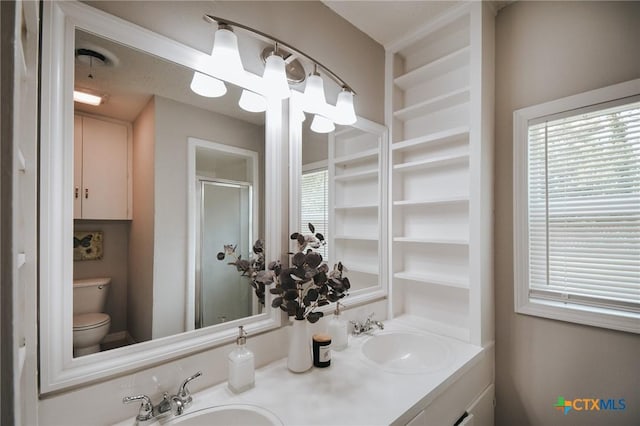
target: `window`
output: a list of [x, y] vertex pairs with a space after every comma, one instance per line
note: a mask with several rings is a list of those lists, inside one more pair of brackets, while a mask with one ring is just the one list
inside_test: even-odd
[[[328, 225], [328, 169], [326, 167], [319, 169], [315, 169], [307, 171], [303, 171], [301, 185], [301, 223], [303, 228], [301, 232], [308, 233], [307, 224], [311, 223], [314, 225], [316, 233], [320, 233], [327, 237]], [[327, 246], [325, 245], [316, 250], [320, 253], [325, 261], [328, 261], [328, 255]]]
[[516, 312], [640, 333], [640, 79], [520, 110], [514, 112], [515, 159], [514, 164], [514, 195]]

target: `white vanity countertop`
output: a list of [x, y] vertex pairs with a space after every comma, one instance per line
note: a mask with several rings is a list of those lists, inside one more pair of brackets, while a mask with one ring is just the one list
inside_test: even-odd
[[[383, 371], [363, 356], [359, 347], [371, 336], [349, 336], [349, 347], [342, 351], [332, 351], [331, 367], [325, 368], [313, 368], [307, 372], [299, 374], [290, 372], [286, 365], [286, 359], [281, 359], [255, 371], [256, 386], [238, 395], [232, 393], [225, 382], [200, 392], [193, 394], [193, 405], [186, 410], [185, 414], [209, 407], [230, 404], [252, 404], [268, 409], [280, 418], [285, 425], [388, 425], [400, 420], [404, 423], [412, 419], [400, 419], [406, 412], [415, 407], [423, 407], [429, 404], [448, 387], [479, 361], [482, 348], [441, 336], [451, 349], [449, 360], [443, 369], [430, 373], [401, 374]], [[396, 331], [420, 330], [409, 325], [417, 323], [410, 317], [402, 317], [385, 322], [385, 330], [374, 334]], [[132, 425], [132, 419], [117, 424], [120, 426]]]

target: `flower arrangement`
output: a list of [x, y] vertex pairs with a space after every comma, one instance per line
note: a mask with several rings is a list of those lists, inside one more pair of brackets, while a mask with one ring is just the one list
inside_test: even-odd
[[[269, 291], [275, 296], [271, 305], [275, 308], [279, 308], [297, 320], [306, 320], [312, 323], [317, 322], [324, 314], [315, 309], [336, 302], [347, 295], [350, 288], [350, 281], [344, 274], [348, 271], [340, 261], [330, 270], [328, 265], [324, 263], [321, 254], [314, 250], [326, 244], [324, 237], [321, 233], [316, 233], [313, 225], [308, 223], [309, 234], [295, 232], [289, 237], [297, 242], [297, 251], [292, 253], [291, 264], [290, 268], [283, 268], [279, 261], [270, 262], [265, 271], [262, 243], [254, 245], [254, 256], [252, 260], [244, 260], [239, 256], [235, 256], [235, 246], [225, 246], [225, 251], [218, 254], [218, 260], [224, 260], [227, 254], [235, 257], [235, 261], [228, 263], [237, 267], [238, 271], [250, 278], [250, 282], [260, 300], [264, 305], [264, 292], [266, 287], [275, 284]], [[260, 263], [260, 254], [262, 254], [262, 263]], [[260, 249], [256, 253], [256, 246]]]
[[254, 288], [256, 296], [263, 306], [265, 302], [265, 284], [261, 281], [257, 280], [257, 277], [260, 272], [264, 272], [265, 267], [264, 250], [264, 245], [262, 240], [256, 240], [252, 248], [252, 254], [249, 259], [243, 259], [241, 255], [236, 254], [237, 245], [224, 245], [223, 251], [217, 254], [217, 259], [221, 261], [226, 259], [228, 255], [234, 259], [227, 264], [235, 266], [242, 276], [248, 277], [250, 285]]

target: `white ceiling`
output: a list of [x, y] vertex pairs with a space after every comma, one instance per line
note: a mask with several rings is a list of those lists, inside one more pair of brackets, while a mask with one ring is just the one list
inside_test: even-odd
[[395, 0], [393, 1], [323, 1], [323, 3], [356, 27], [384, 46], [390, 44], [405, 35], [413, 32], [435, 17], [441, 14], [449, 8], [461, 2], [459, 0], [439, 1], [426, 0], [420, 1], [409, 1]]

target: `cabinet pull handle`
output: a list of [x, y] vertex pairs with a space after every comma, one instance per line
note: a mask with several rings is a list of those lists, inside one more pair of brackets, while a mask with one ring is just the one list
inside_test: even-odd
[[85, 199], [88, 199], [89, 193], [89, 192], [88, 188], [85, 188]]
[[75, 198], [77, 199], [79, 196], [79, 188], [77, 187], [75, 187]]

